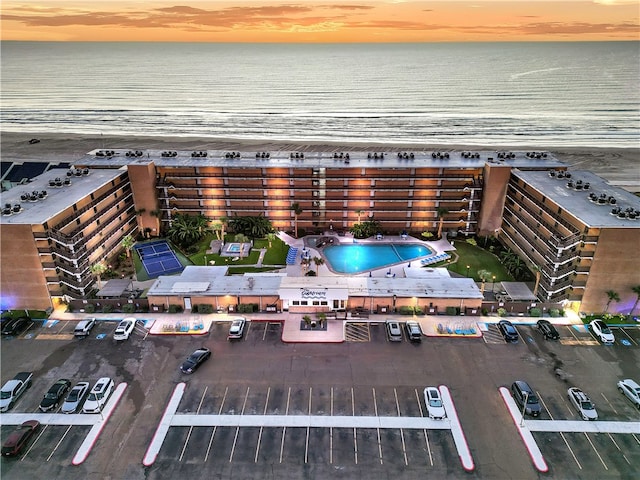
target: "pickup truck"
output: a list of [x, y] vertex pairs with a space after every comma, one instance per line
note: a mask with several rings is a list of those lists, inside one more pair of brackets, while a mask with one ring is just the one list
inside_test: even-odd
[[6, 382], [0, 390], [0, 412], [5, 412], [11, 409], [20, 396], [24, 393], [25, 390], [31, 386], [31, 381], [33, 376], [33, 372], [19, 372], [13, 379]]

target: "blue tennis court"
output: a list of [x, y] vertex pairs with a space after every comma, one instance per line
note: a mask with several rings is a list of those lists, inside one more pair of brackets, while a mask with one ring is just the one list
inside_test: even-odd
[[169, 244], [165, 241], [159, 241], [157, 242], [147, 243], [134, 247], [140, 258], [146, 271], [150, 278], [154, 278], [164, 274], [171, 274], [181, 272], [184, 268], [171, 248]]

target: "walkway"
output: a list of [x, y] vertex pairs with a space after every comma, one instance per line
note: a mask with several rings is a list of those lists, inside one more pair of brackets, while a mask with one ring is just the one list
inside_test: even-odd
[[177, 410], [186, 388], [186, 383], [179, 383], [174, 390], [142, 462], [146, 466], [151, 466], [155, 461], [170, 427], [230, 427], [315, 428], [413, 429], [451, 430], [456, 447], [464, 469], [468, 471], [474, 470], [474, 463], [458, 418], [456, 410], [448, 388], [444, 386], [439, 387], [448, 418], [441, 420], [433, 420], [427, 417], [336, 416], [328, 415], [236, 415], [178, 414]]

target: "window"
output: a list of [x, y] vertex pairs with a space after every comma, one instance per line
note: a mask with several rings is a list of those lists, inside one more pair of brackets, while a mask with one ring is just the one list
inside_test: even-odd
[[293, 300], [292, 303], [292, 305], [297, 306], [301, 305], [300, 304], [300, 301], [296, 300]]
[[320, 304], [320, 302], [316, 300], [314, 300], [313, 303], [314, 306], [319, 306]]

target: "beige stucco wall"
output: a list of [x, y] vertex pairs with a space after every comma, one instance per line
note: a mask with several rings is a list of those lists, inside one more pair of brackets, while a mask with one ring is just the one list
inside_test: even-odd
[[2, 308], [13, 309], [40, 309], [45, 310], [52, 306], [47, 288], [44, 274], [30, 225], [20, 225], [2, 224], [0, 228], [0, 242], [1, 250], [0, 263], [2, 267], [0, 271], [0, 291], [2, 299]]
[[128, 165], [128, 171], [129, 177], [137, 212], [142, 209], [146, 210], [138, 218], [139, 231], [143, 234], [146, 227], [152, 229], [151, 236], [157, 236], [160, 232], [159, 221], [158, 217], [151, 215], [151, 212], [159, 209], [158, 204], [156, 188], [156, 181], [155, 166], [153, 162], [147, 164], [137, 165]]
[[501, 227], [503, 211], [507, 188], [511, 172], [511, 167], [504, 165], [496, 165], [486, 163], [484, 170], [484, 183], [481, 210], [478, 217], [478, 235], [485, 236], [493, 235]]
[[608, 312], [629, 314], [638, 296], [630, 288], [640, 284], [640, 256], [638, 252], [640, 248], [640, 229], [636, 228], [631, 229], [602, 229], [589, 273], [580, 311], [587, 313], [598, 313], [604, 311], [608, 298], [606, 292], [610, 290], [617, 292], [620, 297], [620, 301], [611, 303]]

